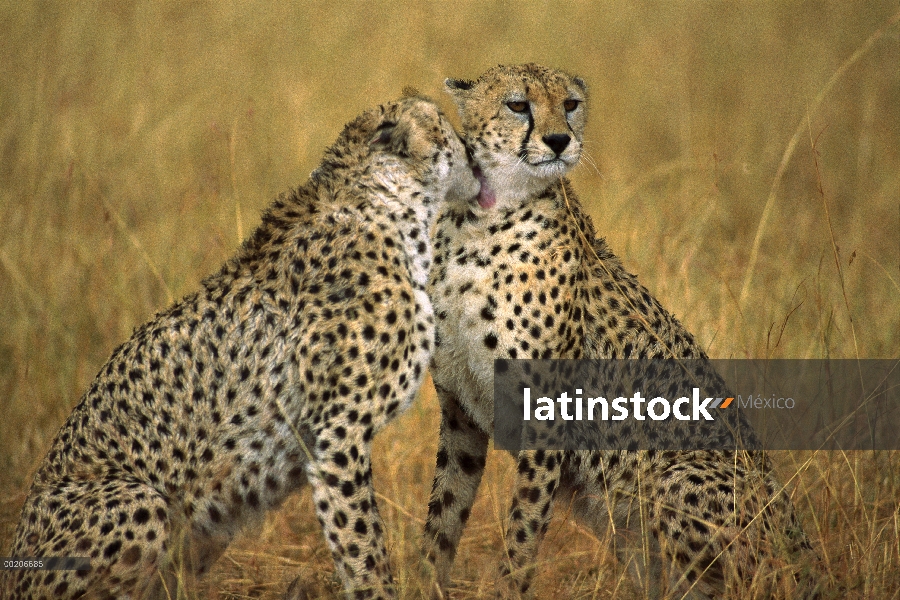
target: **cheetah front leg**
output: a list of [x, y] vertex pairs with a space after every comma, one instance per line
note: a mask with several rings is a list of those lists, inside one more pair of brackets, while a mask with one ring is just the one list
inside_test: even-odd
[[489, 437], [463, 410], [454, 396], [445, 390], [437, 388], [441, 409], [441, 421], [435, 473], [425, 529], [424, 553], [435, 569], [437, 587], [434, 596], [438, 598], [446, 597], [446, 591], [450, 581], [450, 572], [462, 532], [468, 518], [484, 471]]
[[523, 450], [518, 453], [517, 483], [510, 510], [508, 528], [506, 534], [506, 549], [507, 559], [500, 567], [500, 575], [508, 580], [506, 587], [512, 597], [528, 594], [533, 573], [533, 567], [540, 542], [547, 529], [552, 516], [553, 501], [560, 482], [563, 453], [559, 451], [533, 450]]
[[312, 489], [312, 495], [317, 516], [334, 559], [337, 572], [349, 597], [382, 600], [397, 597], [383, 537], [384, 526], [377, 507], [372, 483], [370, 446], [364, 431], [346, 430], [340, 426], [325, 444], [320, 440], [315, 449], [314, 459], [307, 464], [307, 473]]

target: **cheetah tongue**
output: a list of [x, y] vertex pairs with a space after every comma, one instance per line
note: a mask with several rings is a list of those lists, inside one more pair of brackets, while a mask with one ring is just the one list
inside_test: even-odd
[[494, 191], [489, 186], [480, 168], [476, 166], [473, 170], [474, 175], [480, 184], [480, 190], [477, 199], [479, 206], [486, 209], [492, 208], [496, 202], [496, 197]]

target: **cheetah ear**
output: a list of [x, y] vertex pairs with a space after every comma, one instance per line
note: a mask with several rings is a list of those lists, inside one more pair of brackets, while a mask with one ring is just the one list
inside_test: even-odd
[[397, 123], [389, 121], [382, 123], [369, 143], [370, 148], [389, 152], [403, 158], [409, 158], [411, 153], [410, 145], [412, 132], [411, 131], [411, 124], [407, 119], [402, 119]]
[[452, 94], [456, 91], [464, 91], [471, 90], [474, 85], [474, 81], [469, 80], [446, 78], [444, 82], [448, 92]]
[[383, 148], [390, 145], [393, 134], [396, 127], [396, 123], [388, 121], [384, 121], [377, 129], [375, 134], [369, 143], [370, 147], [379, 147]]
[[475, 82], [469, 80], [453, 79], [449, 78], [445, 80], [445, 90], [452, 98], [460, 110], [463, 110], [465, 102], [469, 95], [470, 90], [474, 87]]
[[574, 77], [573, 82], [576, 85], [586, 94], [588, 93], [588, 89], [586, 84], [584, 80], [582, 78], [578, 77]]

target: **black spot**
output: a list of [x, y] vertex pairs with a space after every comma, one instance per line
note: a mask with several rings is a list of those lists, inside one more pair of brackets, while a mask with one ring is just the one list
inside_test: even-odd
[[212, 522], [217, 523], [222, 523], [222, 515], [218, 508], [213, 505], [208, 510], [209, 517]]
[[122, 544], [120, 540], [117, 540], [112, 542], [104, 549], [103, 554], [104, 558], [108, 559], [115, 555], [120, 549]]
[[461, 453], [459, 456], [458, 463], [465, 474], [471, 476], [478, 472], [484, 468], [484, 457], [475, 457], [467, 453]]
[[150, 519], [150, 515], [149, 511], [145, 508], [138, 508], [134, 513], [132, 517], [133, 521], [137, 524], [141, 525], [147, 523]]
[[366, 524], [362, 519], [358, 519], [355, 524], [354, 529], [355, 532], [361, 535], [367, 534], [368, 528]]

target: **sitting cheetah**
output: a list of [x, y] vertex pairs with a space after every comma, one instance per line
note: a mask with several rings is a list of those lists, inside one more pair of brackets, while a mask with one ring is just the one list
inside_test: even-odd
[[[475, 81], [446, 80], [446, 88], [459, 107], [465, 139], [482, 186], [477, 199], [449, 204], [440, 216], [434, 236], [435, 265], [428, 285], [437, 318], [432, 374], [443, 412], [436, 469], [425, 530], [425, 554], [435, 566], [439, 597], [446, 593], [452, 562], [484, 469], [488, 443], [494, 428], [493, 371], [495, 359], [668, 358], [707, 360], [703, 351], [681, 324], [626, 270], [595, 231], [564, 175], [580, 161], [586, 116], [587, 85], [579, 78], [534, 64], [494, 67]], [[555, 497], [572, 499], [575, 515], [598, 535], [611, 526], [619, 539], [634, 540], [640, 553], [630, 561], [654, 598], [672, 592], [719, 596], [729, 589], [725, 575], [746, 583], [758, 574], [757, 565], [773, 553], [763, 547], [783, 531], [788, 539], [783, 547], [806, 553], [811, 549], [794, 516], [789, 499], [772, 475], [762, 452], [708, 451], [531, 451], [517, 453], [518, 481], [509, 514], [502, 588], [512, 596], [528, 592], [540, 537], [546, 532]], [[627, 561], [632, 549], [618, 554]], [[722, 382], [714, 372], [709, 380]]]
[[428, 232], [443, 200], [474, 196], [479, 191], [461, 142], [433, 102], [410, 97], [369, 111], [348, 124], [305, 185], [277, 199], [264, 215], [261, 226], [221, 270], [204, 281], [201, 289], [141, 326], [112, 356], [56, 437], [25, 502], [11, 554], [18, 557], [88, 556], [90, 571], [8, 571], [0, 588], [5, 599], [175, 597], [176, 569], [195, 575], [206, 572], [243, 524], [273, 508], [309, 480], [315, 508], [346, 593], [356, 598], [395, 598], [370, 472], [370, 444], [373, 434], [411, 405], [428, 366], [433, 344], [433, 312], [425, 290], [432, 257]]

